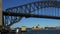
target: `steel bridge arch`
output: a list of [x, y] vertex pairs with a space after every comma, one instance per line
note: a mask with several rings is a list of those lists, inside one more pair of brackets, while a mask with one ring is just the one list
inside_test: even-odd
[[[7, 18], [7, 21], [8, 19], [11, 19], [13, 22], [10, 22], [11, 24], [8, 25], [6, 26], [10, 26], [15, 23], [18, 22], [22, 18], [22, 16], [17, 16], [17, 17], [14, 17], [14, 19], [13, 20], [11, 18], [13, 18], [12, 16], [14, 16], [14, 15], [11, 15], [11, 13], [24, 13], [24, 14], [31, 14], [33, 12], [39, 9], [42, 9], [42, 8], [49, 8], [49, 7], [60, 8], [60, 1], [38, 1], [38, 2], [32, 2], [32, 3], [24, 4], [25, 5], [17, 6], [17, 7], [7, 8], [5, 12], [3, 12], [3, 15]], [[11, 18], [7, 18], [8, 17], [11, 16]], [[6, 16], [8, 16], [6, 17]], [[19, 17], [17, 18], [17, 17]], [[59, 17], [60, 18], [60, 17]], [[19, 19], [18, 19], [19, 18]], [[17, 20], [17, 21], [16, 20]]]

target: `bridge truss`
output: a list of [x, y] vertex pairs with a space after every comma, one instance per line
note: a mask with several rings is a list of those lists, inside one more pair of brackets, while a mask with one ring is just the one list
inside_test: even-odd
[[38, 2], [34, 2], [26, 4], [20, 6], [9, 8], [6, 9], [6, 11], [3, 11], [3, 17], [4, 25], [9, 26], [10, 26], [15, 23], [19, 22], [23, 17], [29, 18], [30, 17], [41, 18], [45, 18], [56, 19], [60, 19], [60, 1], [36, 1]]

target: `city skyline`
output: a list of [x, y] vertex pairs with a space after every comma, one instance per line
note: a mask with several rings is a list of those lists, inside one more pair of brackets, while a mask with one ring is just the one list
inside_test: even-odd
[[[34, 26], [38, 24], [42, 26], [42, 27], [49, 26], [60, 26], [60, 22], [59, 24], [60, 20], [51, 19], [41, 18], [27, 18], [23, 17], [23, 19], [19, 22], [11, 26], [14, 27], [18, 27], [25, 26], [30, 27]], [[4, 10], [10, 7], [13, 7], [26, 4], [36, 1], [39, 1], [37, 0], [29, 0], [31, 1], [27, 0], [2, 0], [3, 5], [2, 3], [2, 9]]]

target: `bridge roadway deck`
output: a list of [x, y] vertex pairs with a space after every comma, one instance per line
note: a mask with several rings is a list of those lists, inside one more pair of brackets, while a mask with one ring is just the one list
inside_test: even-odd
[[28, 18], [29, 17], [41, 18], [45, 18], [56, 19], [60, 19], [60, 17], [58, 16], [52, 16], [42, 15], [32, 14], [20, 13], [16, 13], [8, 12], [10, 13], [6, 12], [3, 12], [3, 15], [8, 16], [19, 16]]

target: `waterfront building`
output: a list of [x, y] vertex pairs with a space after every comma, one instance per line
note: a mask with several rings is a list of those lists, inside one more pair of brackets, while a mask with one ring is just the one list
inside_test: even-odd
[[42, 30], [41, 26], [38, 24], [37, 26], [33, 26], [32, 29], [33, 30]]
[[26, 26], [22, 26], [21, 29], [21, 31], [26, 31], [27, 29], [27, 27]]
[[56, 29], [60, 30], [60, 26], [57, 26]]
[[45, 30], [60, 30], [60, 27], [45, 27]]

